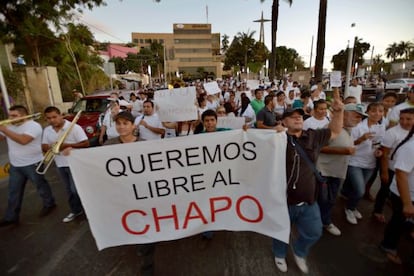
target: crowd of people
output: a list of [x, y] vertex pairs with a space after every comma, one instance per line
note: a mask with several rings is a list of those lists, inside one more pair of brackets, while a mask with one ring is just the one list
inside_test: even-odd
[[[274, 83], [249, 89], [246, 82], [224, 81], [219, 83], [221, 92], [213, 95], [204, 89], [202, 82], [195, 83], [197, 98], [198, 119], [178, 122], [162, 122], [157, 114], [157, 106], [149, 95], [143, 91], [130, 94], [128, 101], [115, 92], [111, 94], [107, 110], [102, 117], [99, 145], [128, 143], [228, 130], [217, 126], [218, 116], [244, 117], [245, 128], [272, 129], [278, 132], [285, 132], [287, 136], [286, 164], [287, 196], [288, 209], [291, 222], [299, 232], [292, 245], [294, 259], [301, 272], [309, 273], [306, 259], [311, 248], [321, 237], [323, 229], [334, 236], [341, 236], [341, 231], [333, 222], [332, 210], [335, 205], [338, 194], [346, 199], [344, 212], [347, 222], [355, 225], [364, 217], [357, 208], [360, 200], [364, 197], [375, 201], [371, 215], [380, 223], [387, 223], [383, 211], [387, 199], [392, 203], [392, 216], [387, 224], [383, 240], [380, 247], [393, 263], [402, 263], [397, 251], [399, 238], [406, 227], [412, 227], [406, 219], [414, 217], [414, 138], [414, 90], [407, 91], [407, 101], [397, 105], [398, 96], [394, 93], [386, 93], [381, 100], [364, 105], [359, 91], [351, 88], [349, 94], [342, 98], [340, 89], [334, 88], [332, 97], [328, 97], [321, 82], [305, 87], [287, 77], [279, 84]], [[0, 226], [18, 225], [25, 184], [29, 178], [44, 201], [40, 216], [48, 215], [56, 206], [51, 189], [44, 176], [36, 173], [37, 164], [43, 159], [43, 153], [51, 149], [59, 138], [71, 125], [63, 116], [58, 108], [52, 106], [45, 109], [44, 114], [49, 125], [43, 131], [39, 123], [29, 119], [19, 120], [9, 126], [0, 126], [0, 137], [7, 139], [11, 166], [9, 180], [9, 197], [5, 216], [0, 222]], [[81, 127], [75, 125], [59, 149], [63, 154], [56, 156], [55, 161], [61, 181], [66, 187], [70, 212], [62, 221], [68, 223], [84, 213], [67, 161], [70, 150], [88, 147], [89, 143]], [[276, 267], [283, 272], [287, 272], [286, 256], [289, 244], [273, 239], [273, 251]], [[27, 108], [15, 104], [9, 111], [9, 118], [17, 119], [28, 114]], [[371, 195], [370, 189], [379, 174], [381, 186], [375, 198]], [[139, 249], [143, 255], [153, 250], [154, 244]], [[212, 239], [212, 232], [205, 232], [203, 236]]]

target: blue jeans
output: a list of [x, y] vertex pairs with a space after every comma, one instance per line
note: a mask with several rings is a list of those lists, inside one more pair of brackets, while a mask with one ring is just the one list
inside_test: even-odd
[[342, 194], [348, 198], [346, 208], [351, 210], [355, 210], [359, 201], [363, 196], [365, 192], [365, 187], [367, 182], [373, 173], [375, 168], [371, 169], [361, 168], [360, 167], [348, 166], [346, 178], [342, 190]]
[[334, 194], [334, 199], [331, 201], [322, 201], [319, 197], [318, 201], [319, 209], [320, 207], [321, 218], [323, 225], [328, 225], [332, 223], [331, 218], [332, 210], [335, 204], [335, 200], [341, 183], [341, 179], [340, 178], [332, 177], [326, 177], [326, 182], [330, 189], [331, 189], [333, 196]]
[[[288, 205], [290, 220], [291, 224], [295, 224], [299, 235], [296, 241], [293, 242], [293, 250], [295, 255], [303, 258], [307, 256], [312, 245], [313, 245], [318, 241], [322, 234], [322, 225], [319, 208], [317, 202], [310, 205], [306, 204], [300, 206], [294, 205]], [[285, 258], [287, 253], [288, 244], [276, 239], [273, 239], [273, 252], [275, 257], [281, 258]]]
[[10, 166], [9, 175], [8, 198], [8, 204], [6, 212], [4, 219], [8, 221], [18, 221], [24, 194], [25, 186], [28, 179], [36, 186], [37, 191], [42, 199], [44, 208], [48, 208], [56, 204], [50, 187], [47, 181], [43, 175], [36, 173], [36, 164], [32, 164], [27, 166], [19, 167]]
[[83, 209], [83, 208], [79, 197], [73, 180], [71, 172], [69, 167], [59, 167], [58, 170], [59, 175], [65, 186], [66, 191], [68, 196], [68, 201], [70, 209], [72, 213], [77, 214], [84, 210]]

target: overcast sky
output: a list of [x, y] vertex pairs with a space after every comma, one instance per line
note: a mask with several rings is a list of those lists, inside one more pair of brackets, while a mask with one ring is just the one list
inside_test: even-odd
[[[106, 0], [107, 6], [85, 11], [79, 22], [89, 27], [97, 40], [102, 42], [107, 41], [118, 43], [124, 43], [131, 42], [131, 32], [143, 32], [172, 33], [174, 23], [212, 23], [212, 31], [228, 35], [231, 40], [239, 32], [255, 31], [255, 39], [259, 40], [260, 24], [252, 21], [259, 19], [263, 10], [264, 19], [271, 19], [271, 6], [273, 1], [267, 0], [263, 3], [259, 0], [162, 0], [159, 4], [151, 0]], [[371, 57], [372, 46], [374, 49], [374, 56], [381, 54], [385, 59], [385, 50], [389, 44], [402, 41], [410, 41], [414, 43], [414, 0], [328, 0], [325, 54], [324, 67], [328, 69], [332, 67], [330, 63], [333, 55], [346, 48], [348, 40], [355, 35], [372, 45], [370, 51], [365, 56], [366, 60]], [[277, 45], [295, 49], [308, 67], [310, 59], [312, 36], [314, 36], [312, 65], [316, 55], [316, 44], [318, 24], [319, 0], [294, 0], [291, 8], [285, 0], [280, 0], [277, 39]], [[270, 21], [265, 26], [265, 43], [270, 51], [271, 45]], [[351, 23], [355, 23], [355, 27], [351, 28]]]

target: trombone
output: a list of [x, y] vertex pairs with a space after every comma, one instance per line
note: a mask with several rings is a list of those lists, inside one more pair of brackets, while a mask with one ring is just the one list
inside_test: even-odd
[[28, 119], [32, 119], [36, 120], [40, 118], [42, 114], [40, 113], [36, 113], [34, 114], [28, 115], [20, 117], [13, 119], [8, 119], [0, 121], [0, 126], [12, 124], [14, 123]]
[[55, 156], [59, 154], [60, 152], [60, 148], [66, 138], [70, 133], [76, 123], [79, 119], [81, 115], [82, 111], [80, 109], [72, 121], [70, 125], [62, 134], [59, 138], [50, 148], [45, 154], [43, 159], [38, 165], [36, 169], [36, 173], [43, 175], [45, 174], [55, 158]]

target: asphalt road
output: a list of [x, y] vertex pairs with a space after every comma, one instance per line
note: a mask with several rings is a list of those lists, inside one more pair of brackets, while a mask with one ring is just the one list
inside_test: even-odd
[[[58, 205], [54, 212], [43, 218], [38, 217], [42, 202], [30, 182], [26, 187], [20, 225], [0, 228], [0, 275], [144, 275], [140, 269], [149, 260], [136, 254], [137, 246], [121, 246], [98, 251], [86, 218], [82, 217], [71, 223], [61, 223], [62, 219], [69, 211], [63, 186], [59, 181], [53, 167], [47, 174]], [[211, 241], [204, 240], [198, 235], [175, 241], [158, 243], [155, 248], [153, 275], [235, 275], [239, 276], [250, 275], [302, 275], [293, 260], [292, 253], [288, 255], [288, 273], [280, 273], [275, 266], [271, 251], [271, 238], [254, 233], [245, 232], [231, 232], [219, 231]], [[310, 275], [396, 275], [414, 275], [414, 265], [407, 263], [400, 266], [389, 263], [377, 246], [382, 237], [384, 226], [371, 218], [372, 202], [364, 200], [360, 209], [364, 217], [357, 226], [348, 224], [345, 219], [342, 199], [338, 199], [337, 207], [334, 212], [334, 221], [343, 233], [341, 237], [335, 237], [325, 232], [320, 241], [314, 246], [308, 259]], [[0, 178], [0, 216], [5, 212], [7, 198], [7, 178]], [[414, 242], [404, 235], [401, 245], [401, 257], [407, 262]], [[5, 163], [7, 158], [5, 142], [0, 142], [0, 165]], [[390, 216], [389, 207], [385, 215]]]

